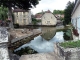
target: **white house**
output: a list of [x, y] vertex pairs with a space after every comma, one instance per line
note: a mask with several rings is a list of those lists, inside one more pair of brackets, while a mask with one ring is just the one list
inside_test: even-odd
[[28, 25], [32, 22], [31, 15], [31, 11], [29, 10], [15, 9], [13, 10], [14, 16], [14, 21], [15, 25], [17, 23], [20, 25]]
[[46, 11], [43, 15], [41, 19], [42, 22], [40, 23], [43, 25], [56, 25], [57, 24], [57, 20], [55, 16], [48, 10], [49, 11]]
[[73, 36], [74, 39], [80, 39], [80, 0], [75, 0], [75, 6], [72, 13], [72, 17], [70, 18], [72, 18], [71, 22], [72, 24], [75, 28], [79, 34], [79, 36], [78, 37], [74, 35]]

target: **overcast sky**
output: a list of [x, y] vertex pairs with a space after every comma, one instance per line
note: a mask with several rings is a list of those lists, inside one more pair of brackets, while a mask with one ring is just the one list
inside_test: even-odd
[[44, 11], [49, 10], [53, 12], [53, 10], [56, 10], [54, 9], [59, 10], [64, 10], [66, 6], [66, 4], [69, 2], [67, 1], [71, 1], [72, 2], [76, 0], [41, 0], [37, 6], [35, 7], [37, 8], [32, 8], [31, 10], [33, 14], [40, 12], [43, 10]]

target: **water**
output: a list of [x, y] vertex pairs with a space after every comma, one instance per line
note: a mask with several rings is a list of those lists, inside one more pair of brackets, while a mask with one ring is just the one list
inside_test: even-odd
[[20, 49], [28, 46], [35, 50], [36, 51], [40, 53], [53, 52], [54, 50], [54, 43], [56, 42], [60, 42], [58, 43], [63, 42], [64, 42], [63, 36], [63, 32], [57, 32], [55, 36], [50, 40], [48, 41], [43, 38], [40, 36], [35, 37], [34, 40], [33, 40], [30, 42], [26, 44], [25, 44], [14, 51], [20, 50]]

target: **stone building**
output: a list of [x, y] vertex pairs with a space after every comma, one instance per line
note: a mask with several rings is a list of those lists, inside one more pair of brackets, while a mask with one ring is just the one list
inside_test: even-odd
[[29, 10], [15, 9], [13, 10], [14, 16], [14, 21], [15, 25], [17, 23], [20, 25], [27, 25], [31, 24], [32, 20], [31, 19], [31, 11]]
[[80, 4], [80, 0], [75, 0], [75, 6], [73, 10], [71, 20], [72, 18], [71, 22], [74, 27], [79, 35], [79, 36], [77, 36], [73, 35], [73, 37], [76, 41], [76, 39], [80, 39]]
[[57, 20], [55, 16], [50, 12], [50, 11], [51, 10], [46, 11], [43, 15], [41, 19], [42, 21], [42, 25], [56, 25], [57, 24]]

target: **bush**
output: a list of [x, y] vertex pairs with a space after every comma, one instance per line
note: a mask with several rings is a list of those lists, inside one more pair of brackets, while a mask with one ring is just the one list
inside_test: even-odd
[[33, 25], [38, 25], [36, 24], [42, 21], [40, 20], [38, 20], [34, 18], [32, 18], [32, 21]]
[[34, 24], [32, 25], [37, 25], [37, 22], [35, 21], [31, 22]]
[[66, 40], [70, 40], [70, 37], [67, 35], [66, 34], [65, 32], [63, 38]]
[[19, 24], [17, 22], [15, 25], [14, 23], [14, 28], [19, 28]]
[[70, 29], [68, 29], [64, 31], [64, 37], [63, 35], [64, 40], [73, 40], [72, 35], [72, 33]]

